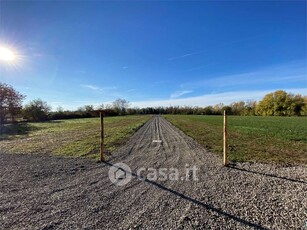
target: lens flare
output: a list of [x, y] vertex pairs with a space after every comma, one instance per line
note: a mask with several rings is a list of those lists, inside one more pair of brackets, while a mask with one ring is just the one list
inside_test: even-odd
[[16, 54], [15, 56], [14, 52], [9, 49], [4, 47], [0, 47], [0, 60], [10, 62], [15, 60], [16, 58]]

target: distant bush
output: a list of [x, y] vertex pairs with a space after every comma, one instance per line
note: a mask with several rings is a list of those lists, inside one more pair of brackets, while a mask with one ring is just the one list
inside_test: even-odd
[[27, 120], [27, 121], [31, 121], [35, 122], [40, 121], [45, 121], [49, 119], [49, 114], [51, 110], [51, 107], [45, 102], [40, 99], [37, 99], [30, 102], [27, 105], [26, 104], [22, 110], [22, 112], [23, 118]]

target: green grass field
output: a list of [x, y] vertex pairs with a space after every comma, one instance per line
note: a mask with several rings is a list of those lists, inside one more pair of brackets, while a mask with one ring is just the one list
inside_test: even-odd
[[[85, 119], [80, 119], [64, 120], [35, 123], [22, 123], [14, 125], [6, 125], [4, 129], [3, 135], [0, 136], [0, 148], [2, 151], [14, 153], [43, 153], [67, 156], [89, 156], [87, 157], [98, 159], [99, 155], [100, 141], [100, 118], [87, 118]], [[105, 127], [105, 147], [107, 152], [112, 152], [118, 148], [122, 144], [141, 126], [151, 117], [149, 116], [126, 116], [122, 117], [107, 117], [104, 119]]]
[[[229, 147], [229, 156], [232, 161], [254, 161], [266, 163], [271, 162], [286, 164], [303, 164], [307, 165], [307, 118], [301, 117], [254, 117], [228, 116]], [[176, 126], [193, 138], [206, 148], [215, 153], [222, 154], [223, 136], [223, 116], [180, 115], [166, 115], [165, 117]]]

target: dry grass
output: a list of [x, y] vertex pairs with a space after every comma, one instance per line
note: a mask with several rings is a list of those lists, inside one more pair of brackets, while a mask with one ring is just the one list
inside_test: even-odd
[[[7, 125], [5, 128], [4, 133], [1, 137], [0, 146], [1, 151], [13, 153], [29, 153], [33, 154], [38, 153], [52, 154], [66, 156], [87, 156], [98, 159], [100, 134], [100, 118], [87, 118], [83, 119], [64, 120], [36, 123], [32, 123], [12, 125]], [[106, 151], [111, 152], [115, 150], [121, 145], [141, 126], [151, 117], [149, 116], [126, 116], [122, 117], [108, 117], [104, 119], [105, 123], [105, 145]]]

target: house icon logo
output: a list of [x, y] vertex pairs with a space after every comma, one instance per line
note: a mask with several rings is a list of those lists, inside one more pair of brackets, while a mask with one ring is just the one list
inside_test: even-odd
[[122, 186], [130, 182], [132, 178], [132, 175], [131, 170], [129, 166], [123, 163], [115, 163], [109, 170], [109, 178], [112, 183], [119, 186]]

